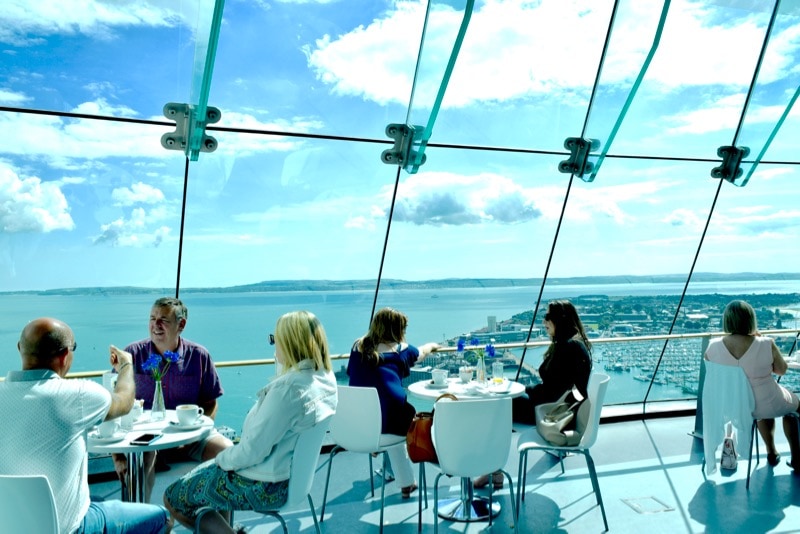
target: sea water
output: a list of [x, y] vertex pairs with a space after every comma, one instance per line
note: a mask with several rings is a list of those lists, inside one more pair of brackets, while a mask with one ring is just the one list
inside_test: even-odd
[[[269, 358], [274, 357], [274, 349], [266, 341], [281, 314], [294, 310], [310, 310], [318, 316], [325, 327], [332, 354], [348, 354], [353, 341], [367, 331], [374, 295], [372, 291], [294, 291], [290, 292], [207, 293], [186, 292], [180, 296], [190, 310], [184, 337], [206, 346], [217, 362]], [[19, 367], [19, 356], [16, 347], [20, 332], [28, 320], [42, 316], [57, 317], [72, 326], [78, 345], [72, 371], [106, 370], [110, 368], [108, 346], [114, 344], [120, 347], [147, 337], [150, 308], [156, 297], [152, 294], [115, 295], [109, 294], [0, 294], [0, 374]], [[498, 322], [532, 308], [538, 295], [538, 287], [488, 288], [389, 290], [380, 293], [376, 308], [391, 306], [409, 315], [407, 338], [410, 343], [442, 342], [487, 326], [487, 317], [494, 316]], [[239, 431], [244, 417], [255, 399], [255, 394], [274, 374], [274, 366], [261, 365], [219, 369], [225, 393], [220, 400], [217, 421]], [[600, 294], [611, 296], [677, 294], [683, 289], [683, 284], [616, 284], [612, 285], [560, 285], [544, 292], [543, 302], [553, 298], [573, 298], [581, 295]], [[762, 282], [733, 283], [692, 284], [691, 293], [783, 293], [800, 291], [797, 282], [766, 281]], [[649, 383], [614, 374], [607, 400], [611, 403], [643, 399]], [[532, 350], [526, 356], [525, 363], [536, 368], [541, 360], [541, 350]], [[597, 370], [604, 365], [598, 349], [595, 355]], [[682, 394], [678, 389], [664, 393], [671, 399]]]

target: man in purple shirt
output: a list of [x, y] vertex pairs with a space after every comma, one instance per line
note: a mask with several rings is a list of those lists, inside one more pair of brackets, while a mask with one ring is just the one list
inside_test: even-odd
[[[152, 307], [149, 322], [150, 338], [130, 344], [126, 349], [133, 357], [136, 397], [144, 400], [144, 409], [151, 409], [155, 386], [151, 372], [143, 369], [143, 365], [152, 354], [163, 356], [168, 351], [178, 353], [178, 360], [171, 364], [162, 378], [163, 393], [167, 410], [182, 404], [196, 404], [203, 408], [205, 415], [213, 419], [217, 410], [217, 399], [224, 393], [212, 360], [207, 350], [202, 346], [184, 339], [180, 336], [186, 325], [188, 314], [186, 306], [177, 298], [166, 297], [157, 299]], [[213, 429], [205, 439], [178, 449], [180, 459], [188, 458], [198, 462], [212, 459], [223, 449], [232, 446], [232, 442]], [[145, 498], [148, 503], [155, 480], [155, 452], [145, 452], [144, 460], [146, 478], [145, 489]], [[114, 455], [115, 468], [124, 485], [127, 462], [125, 455]]]

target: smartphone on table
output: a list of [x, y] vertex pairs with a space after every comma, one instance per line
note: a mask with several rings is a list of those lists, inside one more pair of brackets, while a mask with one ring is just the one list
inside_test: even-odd
[[135, 437], [129, 442], [133, 445], [148, 445], [160, 438], [162, 434], [158, 433], [146, 433]]

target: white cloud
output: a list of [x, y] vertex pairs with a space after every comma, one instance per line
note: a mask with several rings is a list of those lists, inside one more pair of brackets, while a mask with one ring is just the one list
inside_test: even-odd
[[693, 211], [685, 208], [680, 208], [672, 211], [665, 216], [661, 221], [672, 226], [686, 226], [695, 229], [703, 228], [704, 220]]
[[786, 228], [800, 228], [800, 210], [794, 209], [776, 209], [772, 207], [762, 206], [761, 209], [748, 210], [744, 209], [732, 210], [731, 215], [715, 220], [715, 224], [722, 228], [729, 228], [736, 229], [736, 233], [770, 234], [780, 232]]
[[[453, 225], [474, 224], [484, 222], [496, 222], [506, 224], [525, 222], [541, 216], [541, 211], [537, 206], [531, 191], [525, 189], [508, 178], [496, 174], [486, 173], [470, 176], [463, 176], [445, 172], [424, 172], [410, 176], [400, 184], [394, 212], [394, 219], [399, 222], [410, 222], [417, 225]], [[383, 197], [388, 198], [388, 194], [384, 193]]]
[[665, 129], [665, 133], [669, 135], [686, 134], [684, 133], [699, 134], [722, 130], [733, 130], [737, 125], [742, 112], [746, 94], [742, 93], [722, 97], [715, 102], [711, 102], [705, 107], [684, 113], [678, 113], [665, 119], [669, 122], [678, 124], [678, 126]]
[[3, 104], [11, 106], [19, 106], [26, 102], [32, 101], [32, 98], [22, 93], [12, 91], [3, 89], [0, 89], [0, 104]]
[[115, 205], [122, 206], [129, 206], [136, 203], [149, 204], [157, 204], [165, 201], [165, 197], [161, 190], [148, 184], [141, 182], [133, 183], [130, 188], [125, 187], [119, 188], [115, 188], [112, 192], [111, 196], [115, 201]]
[[108, 103], [106, 99], [101, 97], [94, 101], [81, 103], [71, 111], [74, 113], [92, 115], [116, 117], [133, 117], [139, 115], [136, 111], [127, 106], [115, 106]]
[[[601, 43], [610, 17], [610, 3], [582, 2], [575, 0], [486, 0], [474, 11], [444, 101], [444, 107], [463, 107], [479, 102], [501, 102], [514, 99], [543, 98], [556, 94], [560, 96], [585, 92], [593, 85]], [[753, 71], [741, 65], [754, 65], [762, 41], [768, 12], [757, 11], [719, 25], [720, 14], [730, 18], [730, 8], [712, 9], [687, 0], [671, 4], [660, 45], [647, 72], [647, 81], [665, 87], [664, 94], [683, 87], [725, 84], [736, 92], [746, 89]], [[416, 48], [407, 44], [419, 40], [424, 2], [397, 1], [384, 17], [336, 37], [327, 35], [305, 48], [309, 64], [319, 79], [330, 86], [335, 94], [359, 96], [383, 104], [394, 102], [405, 105], [409, 97], [417, 54]], [[629, 87], [642, 65], [652, 43], [661, 8], [658, 2], [629, 2], [620, 10], [600, 82], [607, 87]], [[432, 103], [463, 15], [444, 4], [434, 4], [430, 15], [415, 96], [418, 107]], [[769, 60], [763, 65], [760, 80], [765, 83], [786, 77], [787, 70], [798, 68], [793, 57], [800, 44], [800, 25], [783, 29], [772, 38]]]
[[[67, 35], [82, 34], [101, 39], [109, 39], [114, 37], [114, 29], [118, 27], [141, 27], [174, 26], [182, 19], [190, 21], [196, 16], [197, 2], [182, 2], [178, 4], [183, 12], [173, 9], [176, 3], [171, 0], [116, 0], [112, 2], [95, 0], [3, 0], [3, 7], [0, 11], [0, 42], [18, 45], [34, 44], [51, 35]], [[32, 39], [31, 35], [39, 36]]]
[[56, 230], [72, 230], [75, 225], [69, 212], [70, 208], [66, 199], [58, 184], [51, 182], [43, 182], [37, 177], [20, 177], [8, 167], [0, 166], [0, 232], [5, 233], [34, 232], [50, 232]]
[[93, 244], [108, 244], [121, 247], [158, 247], [169, 235], [171, 231], [168, 226], [157, 226], [153, 223], [162, 218], [157, 214], [153, 217], [153, 212], [148, 213], [142, 208], [134, 208], [128, 219], [121, 217], [110, 223], [101, 225], [101, 234], [93, 238]]

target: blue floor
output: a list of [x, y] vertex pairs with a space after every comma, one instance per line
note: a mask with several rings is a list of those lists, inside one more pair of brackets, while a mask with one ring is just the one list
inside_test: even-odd
[[[747, 464], [746, 451], [737, 471], [730, 475], [722, 475], [719, 471], [706, 479], [702, 471], [702, 441], [691, 436], [694, 425], [693, 416], [607, 424], [602, 425], [593, 453], [611, 533], [679, 533], [718, 532], [733, 533], [800, 532], [800, 480], [783, 461], [775, 469], [767, 466], [763, 450], [760, 464], [753, 471], [749, 492], [745, 487]], [[515, 531], [525, 533], [598, 533], [604, 531], [600, 509], [596, 504], [585, 462], [581, 455], [564, 459], [566, 473], [562, 474], [556, 459], [548, 454], [530, 453], [525, 499]], [[367, 457], [362, 454], [340, 453], [335, 459], [325, 519], [321, 526], [324, 532], [373, 533], [378, 531], [380, 506], [379, 479], [375, 499], [370, 496]], [[396, 483], [387, 484], [384, 533], [414, 533], [417, 527], [417, 499], [402, 500]], [[503, 509], [490, 529], [487, 522], [467, 523], [440, 521], [440, 533], [511, 532], [515, 527], [507, 486], [495, 493]], [[250, 513], [237, 513], [236, 520], [255, 533], [280, 532], [279, 523]], [[307, 507], [285, 515], [290, 532], [313, 532], [313, 523]], [[159, 501], [165, 485], [192, 466], [180, 464], [158, 475], [154, 493]], [[319, 515], [324, 487], [327, 455], [322, 455], [312, 494]], [[118, 483], [111, 481], [92, 484], [92, 493], [106, 498], [118, 498]], [[459, 495], [459, 480], [443, 478], [440, 484], [440, 498]], [[513, 447], [506, 467], [516, 486], [518, 455]], [[433, 513], [431, 506], [423, 512], [423, 532], [433, 532]], [[788, 445], [778, 425], [777, 442], [784, 459], [788, 459]], [[432, 483], [439, 471], [429, 466], [427, 474], [431, 504], [433, 497]], [[180, 526], [175, 532], [189, 532]], [[488, 489], [475, 492], [488, 495]]]

